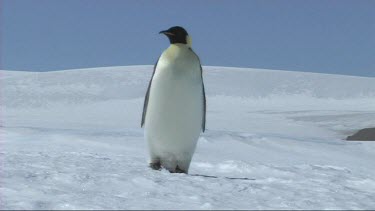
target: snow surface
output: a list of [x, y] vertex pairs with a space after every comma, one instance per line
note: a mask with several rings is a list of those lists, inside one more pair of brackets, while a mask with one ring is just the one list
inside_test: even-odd
[[[53, 72], [28, 72], [0, 71], [1, 101], [0, 154], [0, 209], [375, 209], [375, 142], [349, 142], [342, 140], [358, 129], [375, 126], [375, 78], [255, 69], [212, 67], [204, 67], [204, 75], [207, 97], [207, 131], [200, 138], [189, 173], [214, 176], [218, 178], [177, 174], [171, 174], [165, 170], [153, 171], [147, 167], [147, 147], [140, 124], [144, 96], [152, 71], [152, 66], [129, 66], [57, 71]], [[249, 178], [254, 180], [229, 179], [225, 177]]]

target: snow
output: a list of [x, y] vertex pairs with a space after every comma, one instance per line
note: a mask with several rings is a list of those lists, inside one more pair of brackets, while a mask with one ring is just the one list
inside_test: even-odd
[[[144, 96], [152, 71], [152, 66], [129, 66], [43, 72], [28, 72], [0, 71], [1, 101], [0, 154], [0, 209], [375, 209], [375, 203], [375, 142], [349, 142], [342, 140], [358, 129], [375, 126], [375, 78], [256, 69], [217, 67], [204, 67], [204, 75], [207, 97], [207, 132], [201, 135], [190, 169], [190, 175], [172, 174], [165, 170], [153, 171], [147, 167], [147, 147], [140, 124]], [[230, 179], [225, 177], [248, 178], [252, 180]], [[198, 176], [192, 174], [214, 176], [218, 178]]]

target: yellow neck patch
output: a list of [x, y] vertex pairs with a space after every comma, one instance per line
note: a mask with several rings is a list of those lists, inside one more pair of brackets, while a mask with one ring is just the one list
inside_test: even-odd
[[192, 40], [191, 36], [187, 35], [186, 39], [187, 41], [187, 45], [190, 47], [192, 47]]

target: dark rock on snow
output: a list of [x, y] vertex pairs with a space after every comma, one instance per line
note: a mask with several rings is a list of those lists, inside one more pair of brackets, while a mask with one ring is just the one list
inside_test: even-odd
[[358, 132], [351, 136], [348, 136], [346, 140], [350, 140], [367, 141], [375, 141], [375, 128], [367, 128], [363, 129], [358, 131]]

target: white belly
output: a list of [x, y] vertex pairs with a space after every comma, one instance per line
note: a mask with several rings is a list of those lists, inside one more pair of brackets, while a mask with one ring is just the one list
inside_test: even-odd
[[163, 166], [167, 168], [174, 169], [178, 164], [179, 167], [187, 170], [194, 152], [201, 129], [203, 113], [203, 97], [201, 73], [198, 65], [191, 66], [187, 66], [183, 64], [172, 64], [164, 63], [159, 61], [151, 86], [146, 118], [145, 123], [145, 136], [149, 145], [151, 160], [160, 160]]

